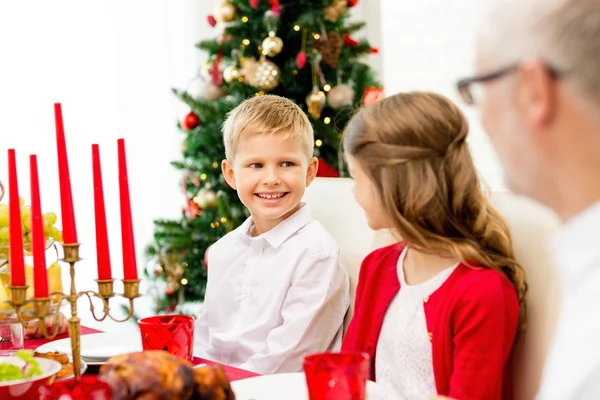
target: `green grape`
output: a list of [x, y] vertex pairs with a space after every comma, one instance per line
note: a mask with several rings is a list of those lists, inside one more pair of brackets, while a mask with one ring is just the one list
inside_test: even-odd
[[31, 218], [31, 206], [24, 206], [22, 207], [21, 208], [21, 219], [23, 223], [24, 223], [29, 220], [30, 222]]
[[48, 236], [52, 238], [53, 238], [58, 241], [58, 237], [60, 237], [62, 238], [61, 232], [55, 227], [52, 227], [50, 230], [49, 234]]
[[44, 221], [44, 226], [47, 223], [51, 226], [55, 224], [57, 220], [57, 217], [55, 213], [53, 212], [48, 212], [44, 214], [43, 215], [42, 217]]
[[9, 209], [7, 205], [5, 204], [0, 204], [0, 227], [3, 227], [8, 226], [9, 218]]

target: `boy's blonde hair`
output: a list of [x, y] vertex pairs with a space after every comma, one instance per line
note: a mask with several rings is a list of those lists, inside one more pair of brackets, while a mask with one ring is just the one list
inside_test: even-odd
[[264, 95], [247, 99], [229, 113], [223, 125], [223, 133], [226, 158], [231, 161], [243, 140], [257, 134], [281, 134], [288, 138], [296, 139], [302, 143], [308, 159], [312, 157], [314, 149], [314, 134], [312, 126], [306, 115], [299, 106], [290, 100], [276, 95]]

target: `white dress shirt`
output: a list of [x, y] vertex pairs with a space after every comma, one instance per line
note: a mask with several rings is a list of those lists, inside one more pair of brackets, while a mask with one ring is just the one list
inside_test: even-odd
[[600, 400], [600, 201], [569, 221], [557, 233], [552, 242], [552, 249], [561, 280], [561, 306], [556, 334], [545, 365], [541, 388], [537, 398], [541, 400]]
[[254, 221], [250, 217], [238, 228], [215, 243], [208, 252], [208, 279], [204, 309], [195, 326], [194, 355], [262, 374], [301, 371], [304, 357], [308, 354], [330, 350], [340, 350], [343, 331], [343, 320], [349, 305], [349, 278], [335, 241], [320, 223], [312, 219], [308, 207], [303, 207], [272, 229], [256, 237], [250, 236]]
[[398, 259], [397, 270], [401, 288], [387, 310], [378, 342], [375, 361], [375, 366], [377, 383], [383, 386], [386, 400], [426, 400], [437, 394], [433, 369], [432, 346], [428, 334], [427, 324], [423, 304], [425, 299], [433, 293], [443, 284], [456, 268], [458, 264], [445, 269], [426, 281], [415, 285], [410, 285], [406, 283], [403, 265], [408, 249], [406, 245]]

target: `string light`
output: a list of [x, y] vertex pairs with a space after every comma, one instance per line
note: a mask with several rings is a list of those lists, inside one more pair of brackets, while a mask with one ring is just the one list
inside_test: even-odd
[[327, 85], [324, 85], [323, 90], [327, 92], [331, 90], [331, 86], [329, 84], [325, 84]]
[[219, 225], [220, 225], [218, 221], [215, 221], [214, 223], [217, 228]]
[[325, 124], [329, 124], [331, 121], [332, 120], [328, 117], [326, 117], [325, 116], [324, 121]]
[[320, 147], [322, 145], [322, 141], [319, 139], [315, 141], [315, 145], [318, 147]]
[[243, 16], [241, 19], [243, 23], [244, 23], [248, 22], [249, 18], [247, 16]]
[[319, 40], [320, 39], [320, 35], [316, 33], [313, 33], [313, 37], [315, 40]]
[[299, 25], [295, 25], [293, 29], [296, 31], [299, 31], [300, 30], [300, 26]]
[[292, 71], [293, 75], [297, 75], [298, 71], [296, 70], [294, 70]]
[[241, 82], [245, 81], [244, 80], [244, 78], [245, 77], [242, 76], [238, 77], [238, 81]]
[[207, 177], [208, 176], [204, 173], [203, 172], [200, 176], [201, 181], [202, 180], [205, 180]]
[[250, 44], [250, 40], [248, 39], [243, 39], [242, 42], [242, 44], [247, 46], [248, 45]]
[[216, 167], [217, 169], [219, 165], [218, 162], [213, 162], [212, 167], [216, 169]]
[[212, 227], [214, 230], [215, 226], [214, 222], [211, 222], [210, 227], [211, 225], [211, 229]]
[[181, 285], [186, 285], [188, 284], [188, 280], [186, 278], [182, 278], [184, 279], [181, 279]]
[[222, 223], [226, 223], [227, 222], [227, 218], [223, 217], [222, 216], [221, 221]]

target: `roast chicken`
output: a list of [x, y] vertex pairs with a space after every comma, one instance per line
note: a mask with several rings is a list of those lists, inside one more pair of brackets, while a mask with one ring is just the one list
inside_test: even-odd
[[101, 367], [98, 378], [108, 383], [113, 390], [112, 398], [116, 400], [131, 400], [135, 399], [158, 400], [236, 400], [228, 380], [221, 366], [211, 366], [194, 368], [191, 363], [163, 351], [143, 351], [143, 352], [127, 354], [113, 357]]

